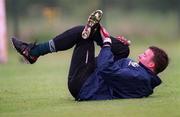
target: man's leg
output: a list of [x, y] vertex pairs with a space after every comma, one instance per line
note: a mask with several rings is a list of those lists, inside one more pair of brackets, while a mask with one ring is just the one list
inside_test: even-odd
[[95, 68], [95, 59], [94, 44], [93, 40], [89, 39], [83, 40], [83, 39], [77, 43], [74, 49], [74, 51], [72, 57], [69, 73], [68, 78], [68, 86], [69, 90], [73, 97], [77, 100], [77, 97], [82, 86], [87, 79], [94, 70]]
[[40, 56], [42, 56], [49, 53], [61, 51], [66, 50], [73, 47], [78, 41], [82, 39], [81, 36], [82, 31], [84, 27], [85, 26], [78, 26], [70, 29], [59, 35], [47, 42], [38, 44], [34, 44], [30, 43], [30, 44], [23, 42], [15, 38], [12, 38], [12, 42], [15, 48], [28, 62], [32, 64], [36, 62], [37, 58]]
[[48, 42], [36, 45], [37, 44], [28, 44], [19, 40], [15, 38], [12, 38], [12, 42], [17, 51], [24, 57], [26, 61], [32, 64], [35, 63], [39, 56], [40, 56], [53, 52], [61, 51], [66, 50], [72, 47], [81, 39], [87, 39], [91, 37], [97, 24], [99, 23], [102, 17], [102, 13], [103, 14], [101, 10], [97, 10], [90, 14], [90, 15], [88, 19], [88, 22], [85, 27], [76, 27], [69, 30], [59, 35], [53, 39]]
[[[39, 45], [29, 44], [25, 43], [15, 39], [12, 40], [14, 45], [17, 50], [23, 53], [24, 49], [21, 47], [29, 47], [27, 51], [29, 52], [29, 56], [31, 56], [32, 61], [30, 62], [34, 63], [37, 59], [32, 59], [32, 57], [38, 57], [52, 52], [56, 52], [66, 50], [73, 47], [75, 45], [74, 51], [72, 57], [71, 64], [68, 77], [68, 87], [72, 95], [76, 98], [81, 87], [88, 77], [93, 71], [95, 67], [94, 48], [94, 43], [92, 39], [92, 38], [89, 37], [88, 39], [83, 39], [81, 35], [84, 28], [84, 26], [79, 26], [72, 28], [57, 36], [53, 39], [45, 43], [37, 44]], [[18, 49], [22, 49], [23, 50], [18, 50]]]

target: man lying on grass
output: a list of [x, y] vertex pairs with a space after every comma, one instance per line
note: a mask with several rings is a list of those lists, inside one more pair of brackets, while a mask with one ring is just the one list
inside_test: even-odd
[[[71, 62], [68, 78], [68, 86], [69, 90], [72, 95], [77, 101], [90, 100], [106, 100], [124, 98], [141, 98], [146, 97], [152, 94], [155, 87], [161, 84], [161, 81], [157, 74], [163, 71], [168, 65], [168, 55], [161, 49], [157, 47], [153, 46], [149, 47], [143, 54], [139, 55], [138, 59], [138, 63], [128, 58], [129, 52], [129, 41], [122, 36], [115, 38], [109, 35], [109, 34], [99, 23], [102, 17], [102, 10], [97, 10], [89, 16], [87, 26], [78, 26], [70, 29], [59, 35], [53, 39], [45, 43], [39, 44], [26, 43], [14, 38], [11, 39], [15, 48], [28, 62], [32, 64], [36, 62], [39, 57], [46, 54], [65, 50], [69, 49], [75, 46]], [[99, 55], [95, 58], [95, 53], [94, 42], [96, 42], [101, 48]]]

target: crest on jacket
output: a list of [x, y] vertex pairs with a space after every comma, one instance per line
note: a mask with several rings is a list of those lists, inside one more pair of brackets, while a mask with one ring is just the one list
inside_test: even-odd
[[128, 66], [139, 67], [139, 64], [138, 63], [133, 61], [129, 61]]

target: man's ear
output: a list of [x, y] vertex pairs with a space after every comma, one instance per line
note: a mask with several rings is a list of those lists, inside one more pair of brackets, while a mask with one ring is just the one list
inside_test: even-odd
[[155, 67], [155, 63], [154, 62], [150, 62], [148, 65], [150, 69], [151, 68], [154, 69]]

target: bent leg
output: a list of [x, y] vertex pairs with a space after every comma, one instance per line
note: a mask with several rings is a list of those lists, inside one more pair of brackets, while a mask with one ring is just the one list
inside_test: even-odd
[[68, 88], [70, 92], [75, 99], [77, 99], [78, 94], [82, 86], [92, 72], [94, 71], [95, 67], [95, 51], [93, 39], [91, 34], [88, 39], [83, 39], [81, 35], [82, 31], [84, 28], [84, 26], [78, 26], [66, 31], [62, 34], [59, 35], [53, 39], [53, 41], [55, 45], [56, 51], [61, 51], [66, 50], [74, 46], [75, 44], [75, 47], [72, 56], [70, 68], [68, 78]]
[[[77, 26], [72, 28], [57, 36], [48, 42], [40, 44], [39, 44], [31, 50], [30, 54], [37, 57], [43, 55], [50, 53], [55, 52], [66, 50], [72, 48], [75, 44], [81, 40], [83, 40], [81, 34], [84, 28], [84, 26]], [[114, 58], [124, 58], [128, 56], [129, 54], [129, 47], [126, 45], [125, 45], [116, 39], [117, 38], [111, 37], [112, 41], [112, 51], [115, 56], [117, 56]], [[93, 40], [98, 44], [96, 45], [102, 46], [103, 44], [101, 36], [99, 30], [100, 27], [98, 27], [95, 32], [91, 34], [89, 38], [89, 39]]]
[[87, 39], [86, 40], [82, 40], [77, 43], [73, 53], [70, 68], [68, 78], [68, 86], [69, 90], [73, 97], [77, 100], [77, 97], [82, 86], [87, 79], [94, 70], [95, 68], [95, 58], [94, 45], [93, 40]]
[[71, 48], [77, 43], [81, 40], [82, 40], [81, 34], [83, 30], [84, 26], [78, 26], [74, 27], [57, 36], [53, 39], [52, 40], [54, 43], [55, 44], [56, 52], [59, 51], [61, 51], [66, 50]]
[[34, 56], [38, 57], [49, 53], [61, 51], [69, 49], [73, 47], [78, 41], [82, 40], [81, 34], [84, 27], [85, 26], [78, 26], [74, 27], [68, 30], [57, 36], [49, 41], [44, 43], [38, 44], [33, 48], [32, 49], [30, 52], [31, 55]]

